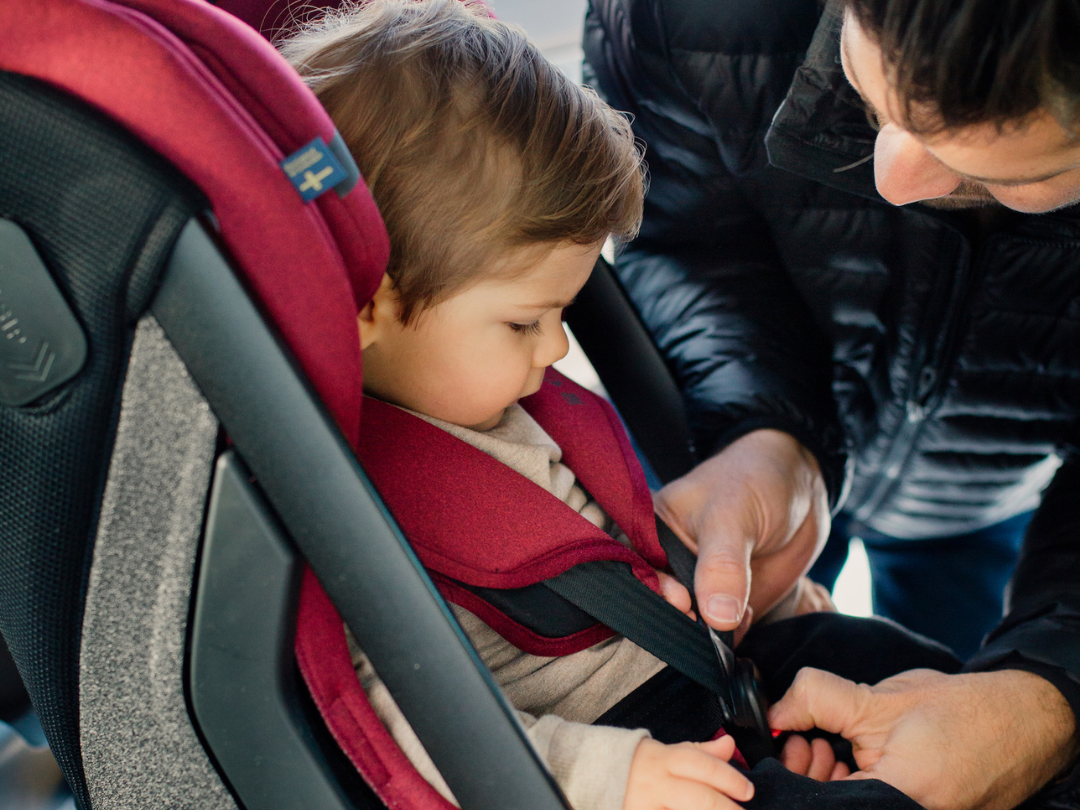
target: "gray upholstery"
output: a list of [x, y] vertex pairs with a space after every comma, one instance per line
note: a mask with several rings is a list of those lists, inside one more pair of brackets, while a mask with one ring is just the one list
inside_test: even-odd
[[113, 808], [191, 808], [201, 810], [235, 810], [236, 805], [204, 753], [188, 717], [182, 685], [184, 645], [194, 567], [217, 436], [218, 424], [155, 320], [148, 316], [139, 323], [124, 387], [121, 414], [101, 512], [85, 607], [80, 666], [80, 731], [85, 773], [94, 810]]

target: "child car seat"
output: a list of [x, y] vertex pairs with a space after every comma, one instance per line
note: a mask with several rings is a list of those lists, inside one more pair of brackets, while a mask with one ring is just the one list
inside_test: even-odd
[[[0, 625], [79, 806], [306, 807], [378, 806], [320, 727], [297, 684], [291, 650], [301, 553], [372, 660], [459, 800], [468, 807], [566, 807], [507, 706], [368, 485], [350, 450], [359, 430], [360, 358], [355, 314], [380, 278], [387, 253], [386, 236], [373, 204], [318, 103], [266, 42], [230, 16], [196, 0], [15, 0], [0, 7], [0, 186], [1, 296], [0, 422], [5, 472], [0, 500]], [[385, 803], [422, 806], [434, 795], [375, 724], [359, 763]], [[301, 197], [335, 181], [334, 189], [307, 203]]]

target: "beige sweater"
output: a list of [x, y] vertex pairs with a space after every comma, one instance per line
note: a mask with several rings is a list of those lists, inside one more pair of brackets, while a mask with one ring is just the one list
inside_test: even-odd
[[[511, 645], [473, 614], [457, 606], [451, 606], [458, 621], [518, 713], [529, 738], [576, 810], [621, 810], [630, 766], [636, 747], [648, 732], [588, 725], [663, 668], [665, 664], [619, 635], [572, 655], [552, 658], [530, 655]], [[481, 433], [415, 414], [501, 461], [565, 502], [593, 523], [625, 543], [626, 538], [593, 500], [577, 485], [574, 474], [561, 462], [561, 449], [519, 405], [512, 406], [495, 428]], [[382, 682], [349, 633], [353, 663], [376, 713], [417, 769], [443, 795], [453, 801], [451, 793]]]

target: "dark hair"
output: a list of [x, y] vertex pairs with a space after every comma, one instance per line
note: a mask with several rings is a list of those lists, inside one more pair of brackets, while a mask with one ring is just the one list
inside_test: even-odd
[[562, 242], [590, 245], [611, 236], [632, 238], [640, 222], [644, 185], [641, 155], [626, 117], [614, 111], [593, 92], [570, 81], [530, 43], [521, 29], [491, 18], [483, 5], [455, 0], [375, 0], [331, 13], [304, 28], [278, 46], [323, 103], [350, 148], [386, 223], [391, 243], [389, 269], [406, 323], [417, 313], [444, 300], [485, 275], [514, 272], [503, 261], [511, 250]]
[[1001, 127], [1022, 120], [1044, 107], [1073, 138], [1080, 134], [1080, 0], [846, 0], [861, 27], [882, 49], [885, 66], [901, 103], [904, 127], [925, 133], [989, 122]]

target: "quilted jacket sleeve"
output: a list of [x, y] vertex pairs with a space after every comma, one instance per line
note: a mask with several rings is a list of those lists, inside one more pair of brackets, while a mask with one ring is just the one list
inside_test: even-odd
[[[1019, 669], [1032, 672], [1047, 679], [1061, 692], [1080, 722], [1080, 454], [1073, 452], [1058, 471], [1045, 493], [1041, 504], [1028, 528], [1018, 564], [1008, 588], [1005, 619], [990, 635], [983, 647], [963, 668], [968, 671]], [[1047, 788], [1031, 805], [1042, 808], [1076, 807], [1080, 802], [1080, 766], [1075, 766], [1066, 778]]]
[[[782, 100], [801, 57], [800, 53], [733, 54], [697, 49], [693, 20], [665, 17], [665, 3], [636, 0], [593, 0], [585, 28], [586, 77], [616, 108], [633, 113], [635, 133], [645, 142], [650, 181], [642, 235], [623, 252], [616, 265], [620, 277], [682, 391], [694, 439], [701, 457], [715, 453], [740, 436], [759, 428], [777, 428], [792, 434], [817, 455], [834, 504], [843, 485], [845, 459], [842, 436], [831, 391], [831, 349], [776, 254], [767, 226], [746, 193], [770, 173], [762, 142], [771, 116]], [[723, 17], [721, 2], [702, 18]]]

